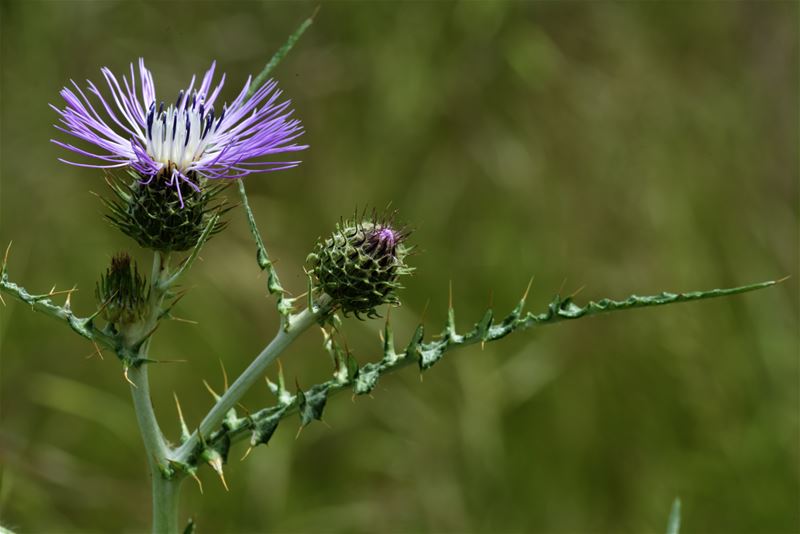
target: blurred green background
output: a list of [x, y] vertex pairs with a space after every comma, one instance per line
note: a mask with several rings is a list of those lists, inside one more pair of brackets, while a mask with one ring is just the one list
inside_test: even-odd
[[[231, 451], [227, 494], [209, 470], [203, 472], [205, 496], [187, 482], [182, 505], [204, 532], [662, 532], [673, 497], [683, 497], [685, 533], [787, 533], [800, 531], [798, 311], [798, 4], [794, 2], [534, 3], [470, 2], [324, 2], [314, 25], [275, 73], [307, 129], [304, 162], [297, 170], [248, 178], [252, 205], [287, 288], [298, 294], [306, 288], [301, 266], [314, 241], [357, 206], [392, 204], [415, 229], [417, 272], [402, 293], [403, 307], [392, 312], [400, 345], [428, 305], [425, 325], [438, 331], [446, 312], [448, 280], [452, 279], [459, 326], [467, 328], [491, 301], [499, 313], [511, 309], [534, 273], [531, 308], [540, 311], [564, 282], [565, 292], [586, 285], [578, 300], [729, 286], [794, 275], [778, 288], [721, 300], [606, 316], [519, 333], [501, 342], [452, 353], [421, 380], [412, 368], [384, 380], [372, 398], [334, 398], [326, 410], [326, 425], [313, 424], [295, 441], [296, 420], [284, 422], [269, 445], [241, 462], [242, 446]], [[314, 2], [14, 2], [2, 1], [1, 245], [14, 241], [9, 268], [12, 279], [37, 292], [79, 286], [72, 303], [84, 315], [93, 310], [93, 283], [115, 251], [127, 249], [149, 266], [149, 255], [101, 221], [102, 174], [59, 164], [63, 151], [50, 143], [59, 91], [71, 79], [101, 81], [100, 66], [120, 72], [142, 55], [155, 75], [158, 96], [167, 100], [215, 58], [230, 80], [222, 95], [229, 101], [318, 3]], [[149, 526], [149, 479], [126, 385], [115, 357], [86, 359], [92, 345], [17, 302], [0, 309], [2, 341], [0, 440], [0, 523], [27, 532], [139, 532]], [[211, 241], [190, 277], [191, 291], [176, 313], [200, 324], [171, 323], [161, 328], [153, 349], [159, 358], [187, 358], [190, 363], [155, 366], [151, 372], [157, 414], [172, 439], [178, 437], [172, 391], [179, 395], [190, 424], [196, 424], [212, 402], [200, 380], [221, 386], [219, 359], [236, 375], [274, 333], [277, 324], [241, 210], [234, 211], [228, 231]], [[312, 330], [282, 359], [288, 374], [306, 387], [327, 377], [331, 366]], [[348, 344], [361, 362], [377, 358], [379, 322], [347, 323]], [[263, 387], [244, 400], [251, 409], [273, 402]]]

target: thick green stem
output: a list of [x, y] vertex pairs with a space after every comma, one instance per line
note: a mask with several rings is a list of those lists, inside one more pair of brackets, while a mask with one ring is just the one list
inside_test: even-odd
[[143, 365], [129, 369], [127, 376], [131, 383], [130, 387], [138, 423], [151, 469], [155, 468], [158, 472], [158, 466], [164, 464], [168, 455], [168, 449], [156, 419], [150, 396], [147, 366]]
[[[147, 360], [149, 349], [150, 339], [146, 339], [139, 347], [137, 355], [140, 361], [126, 370], [126, 376], [131, 384], [131, 391], [138, 424], [145, 448], [152, 484], [152, 502], [153, 534], [178, 533], [178, 505], [181, 477], [169, 477], [167, 467], [171, 450], [163, 436], [154, 412], [149, 387], [148, 366], [140, 360]], [[146, 319], [140, 324], [133, 327], [126, 337], [130, 341], [137, 341], [144, 335], [148, 335], [156, 325], [161, 312], [161, 307], [168, 288], [163, 283], [169, 273], [169, 255], [162, 256], [159, 252], [155, 252], [151, 277], [150, 309]]]
[[153, 520], [152, 527], [153, 534], [176, 534], [180, 532], [179, 527], [179, 500], [182, 478], [172, 479], [166, 479], [158, 472], [154, 472], [152, 478], [152, 501], [153, 505], [152, 516]]
[[292, 316], [288, 327], [280, 329], [277, 335], [273, 339], [250, 364], [219, 399], [202, 421], [198, 429], [191, 436], [175, 453], [173, 460], [182, 463], [186, 463], [200, 442], [200, 436], [207, 437], [218, 428], [227, 413], [256, 382], [262, 378], [268, 366], [306, 329], [316, 323], [322, 313], [327, 312], [329, 299], [324, 295], [317, 303], [315, 309], [307, 309], [296, 316]]

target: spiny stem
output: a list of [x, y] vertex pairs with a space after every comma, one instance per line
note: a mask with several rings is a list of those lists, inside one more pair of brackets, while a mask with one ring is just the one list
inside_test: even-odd
[[[250, 207], [244, 183], [241, 179], [237, 179], [238, 190], [248, 221], [251, 233], [256, 244], [256, 255], [259, 268], [267, 273], [267, 289], [269, 294], [277, 297], [276, 306], [284, 325], [292, 310], [292, 301], [286, 298], [277, 273], [265, 247], [262, 237], [257, 227], [254, 215]], [[262, 70], [251, 83], [245, 98], [246, 102], [267, 80], [272, 71], [289, 52], [306, 30], [310, 27], [319, 8], [317, 8], [311, 16], [302, 22], [300, 26], [290, 36], [281, 48], [275, 53]]]
[[49, 294], [38, 295], [32, 294], [23, 287], [9, 280], [5, 270], [0, 277], [0, 291], [30, 305], [33, 310], [41, 312], [50, 317], [66, 323], [71, 329], [86, 339], [97, 342], [109, 348], [115, 348], [116, 344], [112, 336], [95, 327], [91, 317], [78, 317], [67, 306], [59, 306], [53, 303]]
[[[456, 332], [451, 308], [443, 331], [430, 341], [423, 342], [424, 329], [419, 326], [403, 352], [394, 352], [393, 344], [384, 342], [391, 336], [391, 330], [387, 324], [384, 335], [383, 357], [380, 361], [369, 363], [358, 369], [344, 373], [336, 371], [333, 379], [307, 389], [285, 399], [281, 398], [278, 404], [258, 411], [238, 420], [232, 425], [228, 423], [206, 439], [211, 447], [222, 439], [234, 444], [249, 434], [254, 437], [265, 427], [271, 433], [281, 420], [303, 410], [308, 404], [321, 412], [329, 395], [352, 388], [354, 395], [369, 394], [382, 376], [416, 363], [422, 372], [431, 367], [449, 350], [478, 343], [483, 343], [499, 340], [514, 331], [533, 326], [545, 325], [615, 311], [721, 297], [762, 289], [777, 284], [781, 279], [733, 288], [683, 293], [663, 293], [652, 296], [633, 296], [621, 301], [603, 299], [597, 302], [590, 301], [585, 307], [575, 305], [570, 298], [555, 297], [549, 305], [547, 311], [539, 314], [523, 313], [527, 292], [510, 314], [495, 324], [491, 310], [487, 311], [469, 332], [461, 334]], [[304, 418], [307, 422], [309, 418], [307, 413]]]
[[256, 244], [256, 257], [259, 268], [267, 273], [267, 289], [270, 295], [275, 295], [277, 299], [276, 306], [283, 322], [288, 317], [292, 310], [291, 301], [285, 297], [285, 293], [273, 264], [270, 259], [262, 238], [257, 226], [254, 215], [250, 207], [243, 180], [239, 179], [237, 181], [238, 189], [247, 218], [251, 233]]
[[204, 418], [197, 429], [190, 437], [173, 455], [172, 460], [181, 463], [186, 464], [202, 440], [216, 430], [230, 409], [234, 408], [243, 395], [263, 376], [268, 366], [304, 331], [317, 322], [322, 314], [327, 312], [328, 306], [328, 298], [324, 295], [318, 300], [315, 308], [305, 310], [295, 316], [291, 316], [288, 327], [280, 329], [278, 333], [224, 393]]

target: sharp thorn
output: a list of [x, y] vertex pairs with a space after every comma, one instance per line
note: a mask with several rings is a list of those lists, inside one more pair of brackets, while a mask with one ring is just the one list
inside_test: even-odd
[[208, 383], [205, 379], [203, 379], [203, 383], [206, 388], [211, 395], [213, 396], [215, 400], [218, 400], [220, 397], [213, 389]]
[[449, 280], [449, 294], [448, 307], [449, 309], [453, 309], [453, 287], [452, 280], [453, 279]]
[[230, 491], [225, 479], [224, 474], [220, 468], [220, 470], [218, 473], [220, 479], [222, 483], [224, 488], [225, 488], [226, 492], [228, 492]]
[[117, 295], [118, 291], [114, 291], [105, 301], [101, 303], [100, 307], [92, 314], [87, 318], [87, 321], [90, 321], [97, 317]]
[[527, 300], [532, 284], [534, 280], [534, 276], [533, 275], [530, 279], [522, 298], [523, 301]]
[[4, 254], [3, 264], [2, 266], [4, 270], [6, 267], [10, 251], [13, 241], [9, 241], [9, 244], [8, 244]]
[[179, 415], [180, 418], [183, 419], [183, 416], [180, 403], [178, 398], [176, 392], [173, 391], [173, 395], [176, 405], [177, 411]]
[[240, 459], [240, 461], [244, 461], [250, 454], [252, 451], [253, 447], [251, 445], [245, 452], [245, 453]]
[[584, 285], [580, 287], [567, 297], [570, 299], [571, 299], [578, 295], [586, 286]]
[[93, 358], [95, 354], [98, 354], [101, 360], [104, 360], [102, 353], [99, 347], [96, 342], [92, 339], [93, 346], [94, 344], [95, 351], [91, 353], [87, 356], [84, 358], [87, 359], [87, 360]]
[[236, 402], [238, 403], [236, 405], [244, 412], [245, 416], [249, 418], [251, 414], [250, 410], [240, 402]]
[[561, 292], [562, 294], [564, 288], [567, 281], [567, 278], [565, 277], [562, 282], [560, 287], [558, 291], [558, 294], [561, 295]]
[[227, 391], [229, 386], [228, 377], [224, 364], [221, 358], [219, 358], [219, 361], [224, 381], [224, 386], [223, 391], [225, 392]]
[[168, 318], [175, 321], [194, 325], [198, 325], [200, 323], [197, 321], [182, 318], [175, 316], [170, 313], [168, 316]]
[[201, 495], [204, 493], [203, 488], [202, 482], [194, 472], [190, 472], [190, 474], [195, 481], [197, 482]]
[[420, 323], [424, 323], [428, 309], [430, 303], [430, 299], [429, 298], [426, 302], [425, 306], [424, 306], [420, 321]]
[[129, 368], [126, 366], [124, 369], [123, 375], [125, 379], [132, 387], [137, 388], [139, 387], [129, 378], [128, 374]]
[[73, 286], [72, 290], [67, 291], [67, 298], [66, 298], [64, 307], [68, 309], [71, 308], [71, 296], [73, 292], [77, 291], [77, 286]]

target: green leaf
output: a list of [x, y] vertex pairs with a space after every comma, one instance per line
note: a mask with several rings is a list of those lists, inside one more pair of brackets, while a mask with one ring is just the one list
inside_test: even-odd
[[306, 395], [298, 385], [297, 400], [298, 410], [301, 421], [301, 426], [305, 427], [314, 420], [321, 420], [327, 399], [327, 393], [324, 389], [319, 393]]
[[267, 444], [277, 428], [280, 420], [280, 416], [283, 414], [283, 410], [276, 412], [277, 417], [270, 417], [256, 424], [251, 432], [250, 445], [252, 447], [263, 444]]

